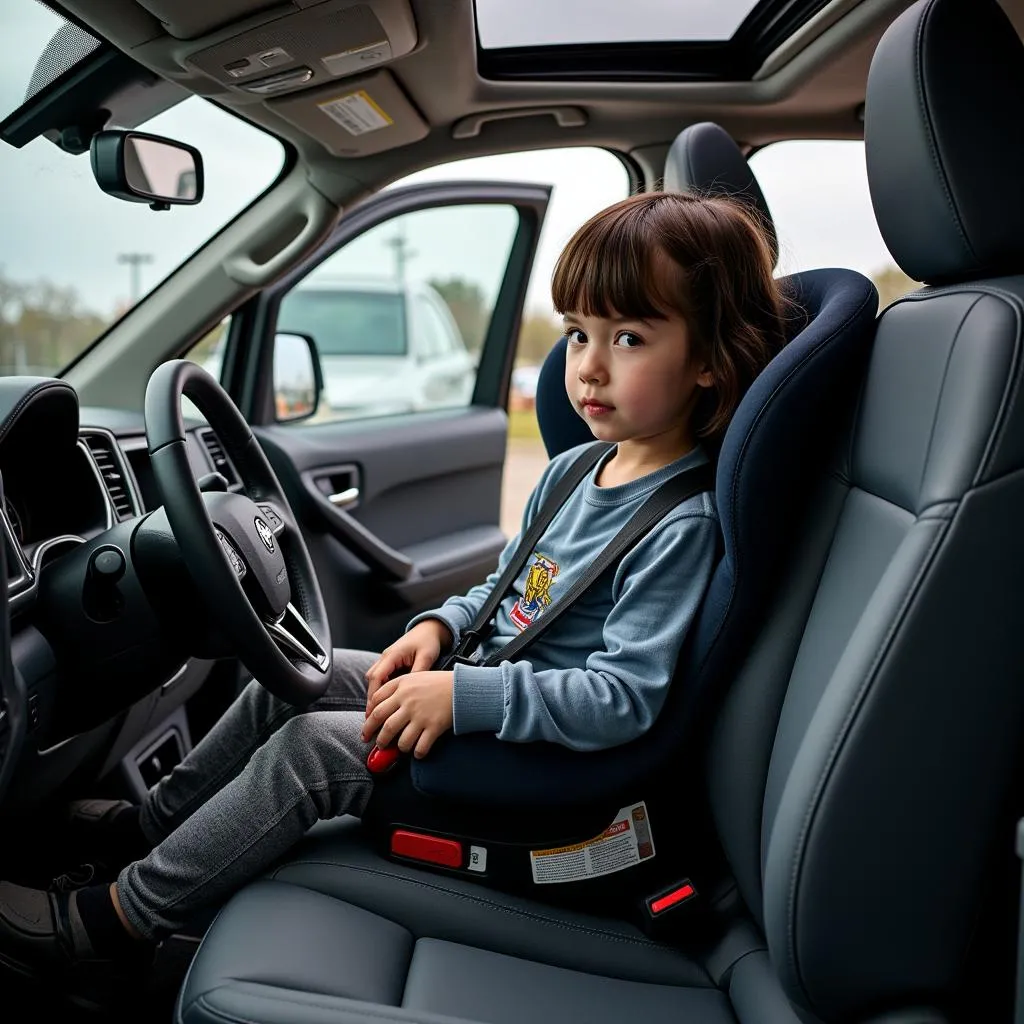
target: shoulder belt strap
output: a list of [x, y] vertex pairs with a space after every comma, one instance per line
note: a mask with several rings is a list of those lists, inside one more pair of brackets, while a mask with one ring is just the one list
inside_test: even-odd
[[604, 455], [614, 446], [610, 444], [589, 445], [557, 481], [528, 527], [504, 571], [468, 629], [461, 632], [459, 642], [452, 656], [468, 656], [493, 629], [493, 620], [502, 601], [531, 555], [536, 545], [556, 515], [582, 480]]
[[660, 486], [633, 515], [597, 557], [556, 602], [514, 639], [486, 659], [484, 665], [493, 666], [503, 661], [513, 660], [538, 639], [543, 632], [551, 627], [606, 570], [616, 563], [644, 537], [672, 509], [695, 495], [714, 489], [715, 480], [713, 468], [708, 462], [674, 476]]

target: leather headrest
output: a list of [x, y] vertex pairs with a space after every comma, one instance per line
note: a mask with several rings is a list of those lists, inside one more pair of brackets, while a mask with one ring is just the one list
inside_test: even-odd
[[871, 196], [881, 233], [896, 262], [911, 278], [931, 284], [1024, 270], [1024, 189], [1017, 177], [1024, 162], [1024, 46], [995, 0], [919, 0], [890, 25], [874, 53], [868, 78], [865, 115], [866, 160]]
[[701, 122], [688, 127], [679, 134], [671, 146], [665, 165], [664, 188], [669, 191], [693, 190], [711, 194], [720, 194], [744, 200], [757, 210], [761, 218], [776, 260], [778, 256], [778, 244], [772, 215], [761, 189], [744, 155], [732, 137], [720, 126], [712, 122]]

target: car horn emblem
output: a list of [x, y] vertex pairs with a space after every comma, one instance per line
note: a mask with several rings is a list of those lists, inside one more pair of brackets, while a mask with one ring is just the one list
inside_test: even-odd
[[257, 532], [264, 545], [271, 554], [274, 553], [275, 547], [273, 534], [269, 526], [263, 519], [256, 517], [254, 521]]

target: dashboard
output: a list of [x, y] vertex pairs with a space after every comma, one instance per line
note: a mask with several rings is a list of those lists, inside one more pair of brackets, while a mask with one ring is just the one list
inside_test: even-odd
[[[157, 509], [162, 502], [152, 471], [142, 422], [115, 410], [83, 409], [75, 443], [43, 444], [26, 432], [14, 432], [0, 441], [0, 476], [3, 482], [4, 496], [0, 520], [8, 550], [8, 585], [12, 612], [17, 612], [28, 603], [43, 563], [66, 547], [90, 539], [119, 523]], [[225, 477], [231, 490], [240, 489], [240, 479], [214, 431], [203, 423], [189, 423], [186, 436], [188, 456], [197, 480], [216, 471]]]
[[[168, 557], [163, 501], [152, 470], [142, 414], [80, 406], [74, 390], [55, 378], [0, 378], [0, 543], [5, 544], [12, 661], [26, 724], [18, 769], [5, 797], [7, 803], [33, 805], [48, 798], [86, 764], [99, 771], [105, 759], [126, 757], [174, 718], [182, 735], [188, 735], [182, 706], [207, 680], [224, 644], [210, 652], [205, 620], [192, 618], [195, 590], [173, 548]], [[204, 420], [185, 420], [187, 461], [197, 482], [215, 472], [225, 478], [227, 490], [242, 491], [241, 478], [212, 428]], [[110, 578], [111, 558], [101, 565], [98, 554], [118, 553], [121, 573]], [[149, 544], [146, 555], [138, 558], [137, 543]], [[209, 488], [225, 489], [221, 481], [208, 481]], [[158, 557], [151, 554], [154, 539], [161, 546]]]

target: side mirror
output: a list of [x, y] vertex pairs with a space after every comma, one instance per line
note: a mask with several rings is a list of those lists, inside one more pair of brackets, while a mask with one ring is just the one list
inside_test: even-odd
[[323, 387], [322, 369], [315, 341], [310, 335], [292, 333], [277, 333], [274, 340], [273, 363], [273, 381], [275, 408], [275, 417], [278, 422], [290, 422], [310, 418], [317, 412]]
[[154, 210], [167, 210], [172, 205], [194, 205], [202, 200], [204, 187], [202, 156], [198, 150], [185, 144], [161, 137], [133, 131], [107, 130], [99, 132], [93, 137], [90, 148], [92, 171], [101, 189], [114, 197], [129, 201], [149, 203]]

